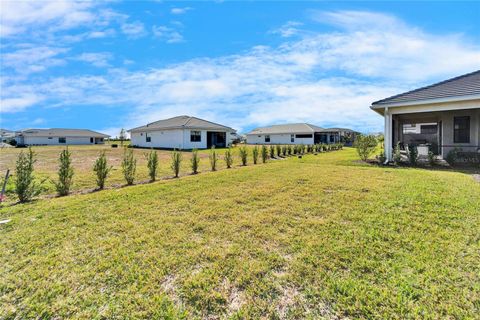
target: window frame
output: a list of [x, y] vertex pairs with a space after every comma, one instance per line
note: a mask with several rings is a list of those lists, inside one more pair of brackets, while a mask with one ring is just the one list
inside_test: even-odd
[[296, 142], [295, 141], [295, 134], [291, 134], [290, 137], [291, 144], [292, 143]]
[[151, 141], [151, 136], [148, 135], [148, 133], [145, 133], [145, 139], [146, 143], [150, 143]]
[[66, 144], [66, 137], [58, 137], [58, 143], [60, 144], [61, 143], [62, 144]]
[[308, 139], [313, 138], [313, 134], [297, 134], [296, 133], [295, 138], [300, 139]]
[[[453, 135], [454, 143], [470, 143], [471, 139], [470, 135], [471, 123], [471, 117], [469, 116], [455, 116], [453, 120]], [[463, 121], [461, 120], [466, 120], [466, 126], [463, 128], [457, 128], [457, 121]], [[463, 133], [465, 136], [460, 135]]]
[[201, 131], [197, 130], [190, 130], [190, 142], [201, 142]]
[[264, 138], [265, 143], [266, 142], [270, 142], [271, 140], [271, 139], [270, 135], [265, 135]]

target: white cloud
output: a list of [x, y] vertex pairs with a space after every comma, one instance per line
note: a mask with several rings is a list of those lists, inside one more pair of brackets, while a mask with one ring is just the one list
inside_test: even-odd
[[181, 33], [174, 29], [166, 26], [152, 26], [152, 31], [155, 37], [163, 40], [168, 43], [176, 43], [183, 42], [183, 37]]
[[4, 94], [2, 92], [2, 96], [0, 99], [0, 113], [14, 113], [22, 111], [40, 102], [42, 98], [34, 94], [24, 94], [14, 97], [8, 97], [4, 98]]
[[80, 55], [74, 58], [74, 60], [76, 60], [86, 62], [92, 64], [93, 66], [100, 67], [107, 67], [109, 66], [109, 62], [112, 58], [111, 54], [107, 52], [104, 52], [100, 53], [83, 53]]
[[146, 35], [147, 33], [146, 31], [143, 23], [139, 21], [134, 21], [136, 22], [128, 23], [123, 23], [121, 27], [122, 32], [126, 35], [131, 38], [138, 38]]
[[184, 14], [188, 11], [193, 10], [193, 8], [189, 7], [184, 7], [180, 8], [176, 7], [178, 8], [172, 8], [170, 12], [173, 14], [177, 15]]
[[296, 21], [289, 21], [283, 25], [279, 28], [272, 31], [271, 33], [275, 34], [279, 34], [282, 37], [286, 38], [291, 37], [300, 33], [300, 29], [298, 27], [302, 26], [304, 24]]
[[26, 74], [43, 71], [50, 67], [64, 65], [66, 61], [61, 56], [70, 50], [65, 48], [42, 46], [38, 47], [29, 47], [5, 53], [2, 54], [0, 60], [2, 64], [2, 68], [11, 68], [22, 74]]

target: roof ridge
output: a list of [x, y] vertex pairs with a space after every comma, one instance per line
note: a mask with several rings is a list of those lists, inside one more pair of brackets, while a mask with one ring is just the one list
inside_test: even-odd
[[218, 123], [203, 119], [193, 116], [191, 116], [189, 120], [189, 121], [194, 118], [198, 120], [204, 121], [215, 125], [221, 126], [227, 128], [234, 129], [232, 128]]
[[454, 81], [473, 75], [477, 73], [480, 73], [480, 69], [469, 73], [458, 76], [445, 80], [438, 82], [425, 86], [415, 89], [408, 91], [395, 95], [376, 101], [373, 102], [372, 105], [387, 101], [388, 100], [396, 98], [404, 95], [409, 94], [423, 90], [430, 88], [447, 83]]

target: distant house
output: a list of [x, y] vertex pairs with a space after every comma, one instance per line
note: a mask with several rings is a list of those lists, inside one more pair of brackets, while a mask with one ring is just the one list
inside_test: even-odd
[[14, 139], [15, 135], [15, 132], [11, 130], [5, 129], [0, 129], [0, 142], [6, 142], [10, 140]]
[[456, 148], [467, 153], [475, 153], [480, 152], [480, 71], [477, 71], [381, 100], [372, 103], [371, 108], [384, 117], [385, 154], [388, 160], [392, 160], [394, 147], [398, 142], [401, 148], [412, 147], [417, 147], [420, 155], [427, 155], [429, 150], [441, 157], [445, 157], [452, 150]]
[[246, 134], [247, 144], [305, 144], [303, 145], [323, 143], [329, 144], [343, 142], [351, 143], [357, 133], [353, 130], [340, 128], [323, 128], [307, 123], [295, 123], [291, 124], [273, 125], [272, 126], [257, 128]]
[[199, 149], [211, 148], [212, 146], [221, 147], [225, 147], [229, 146], [234, 138], [236, 138], [236, 131], [230, 127], [194, 117], [183, 115], [150, 123], [146, 125], [128, 130], [131, 137], [131, 144], [138, 147], [176, 149], [184, 149], [188, 150], [196, 148]]
[[111, 136], [86, 129], [69, 129], [54, 128], [50, 129], [29, 129], [15, 132], [15, 139], [18, 145], [34, 146], [37, 145], [86, 145], [103, 144], [105, 138], [109, 138]]

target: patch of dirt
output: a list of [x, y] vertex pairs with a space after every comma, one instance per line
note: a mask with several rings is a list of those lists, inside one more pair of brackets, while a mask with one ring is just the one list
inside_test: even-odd
[[175, 305], [180, 306], [182, 305], [182, 302], [180, 298], [177, 293], [177, 287], [176, 285], [177, 277], [173, 275], [167, 275], [161, 284], [161, 286], [164, 291], [172, 300], [175, 304]]
[[232, 285], [229, 280], [225, 278], [222, 283], [222, 291], [224, 291], [228, 297], [227, 300], [227, 313], [228, 317], [230, 317], [235, 313], [239, 311], [241, 307], [245, 304], [245, 297], [243, 291], [239, 290], [236, 286]]
[[480, 183], [480, 174], [473, 174], [473, 178], [476, 182]]

